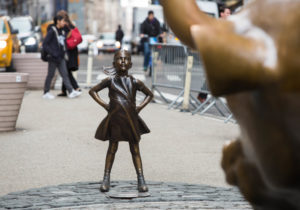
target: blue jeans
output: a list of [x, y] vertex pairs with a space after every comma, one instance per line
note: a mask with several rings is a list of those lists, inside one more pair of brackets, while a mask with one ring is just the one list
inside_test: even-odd
[[147, 41], [145, 42], [144, 43], [144, 63], [143, 65], [144, 67], [145, 72], [150, 65], [151, 63], [151, 50], [150, 45], [148, 41]]

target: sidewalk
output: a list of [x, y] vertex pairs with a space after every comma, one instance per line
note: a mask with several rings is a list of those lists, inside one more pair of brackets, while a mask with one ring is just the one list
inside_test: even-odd
[[[86, 89], [81, 96], [75, 99], [59, 98], [52, 100], [42, 99], [42, 91], [26, 91], [17, 124], [17, 132], [0, 133], [0, 196], [12, 192], [67, 183], [97, 181], [102, 179], [105, 158], [108, 142], [99, 141], [94, 139], [95, 131], [101, 120], [105, 117], [106, 113], [88, 94]], [[145, 176], [146, 180], [164, 182], [177, 182], [195, 184], [201, 184], [218, 187], [229, 187], [225, 182], [223, 172], [220, 165], [222, 147], [225, 141], [234, 139], [238, 134], [238, 126], [230, 123], [225, 124], [220, 120], [187, 113], [182, 113], [177, 110], [168, 110], [165, 105], [151, 103], [140, 114], [152, 132], [143, 136], [140, 144]], [[135, 180], [136, 176], [132, 162], [128, 144], [125, 142], [120, 144], [113, 168], [111, 177], [111, 181], [124, 180]], [[107, 93], [101, 94], [106, 98]], [[59, 91], [53, 91], [56, 95]]]

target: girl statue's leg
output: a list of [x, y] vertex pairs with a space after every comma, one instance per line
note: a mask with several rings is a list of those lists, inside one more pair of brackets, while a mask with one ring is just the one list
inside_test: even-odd
[[133, 162], [136, 170], [138, 182], [138, 191], [141, 192], [147, 192], [148, 190], [148, 188], [144, 179], [143, 172], [142, 163], [139, 148], [139, 144], [137, 143], [130, 143], [130, 149], [132, 156]]
[[116, 151], [117, 153], [118, 146], [118, 142], [114, 142], [110, 141], [108, 150], [107, 151], [105, 167], [103, 181], [100, 187], [100, 191], [103, 192], [108, 192], [110, 187], [110, 174], [111, 170], [115, 157]]

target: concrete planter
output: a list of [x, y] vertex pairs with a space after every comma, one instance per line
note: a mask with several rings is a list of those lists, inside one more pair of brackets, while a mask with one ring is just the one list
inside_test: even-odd
[[[40, 57], [40, 53], [28, 53], [24, 54], [20, 53], [15, 53], [17, 54], [13, 54], [13, 65], [17, 72], [23, 73], [27, 73], [29, 74], [28, 89], [38, 89], [40, 90], [44, 88], [44, 84], [46, 76], [47, 76], [48, 68], [48, 62], [43, 62]], [[51, 84], [51, 88], [53, 89], [57, 77], [56, 73]]]
[[29, 75], [24, 73], [0, 73], [0, 131], [10, 131], [15, 130], [16, 123], [19, 113], [25, 90], [27, 89], [27, 84]]

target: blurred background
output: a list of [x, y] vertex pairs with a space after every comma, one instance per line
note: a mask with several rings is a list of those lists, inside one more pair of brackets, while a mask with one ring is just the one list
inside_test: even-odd
[[[102, 33], [111, 33], [113, 37], [118, 25], [121, 25], [125, 35], [123, 40], [124, 44], [129, 45], [126, 47], [134, 53], [138, 53], [140, 25], [146, 17], [149, 10], [153, 10], [156, 18], [160, 21], [163, 31], [167, 33], [171, 33], [163, 18], [163, 12], [158, 0], [0, 0], [0, 16], [19, 17], [23, 17], [23, 19], [15, 20], [12, 27], [18, 30], [18, 38], [23, 39], [24, 35], [28, 37], [28, 32], [32, 31], [31, 36], [36, 39], [36, 42], [40, 42], [45, 34], [45, 30], [57, 11], [62, 10], [67, 11], [74, 22], [84, 37], [84, 41], [93, 41], [100, 38]], [[215, 7], [214, 11], [206, 11], [213, 16], [219, 18], [218, 9], [224, 6], [231, 8], [232, 12], [239, 10], [247, 0], [236, 0], [198, 1], [196, 3], [204, 5], [203, 7]], [[80, 51], [86, 51], [88, 47], [83, 45], [78, 47]], [[25, 49], [26, 52], [39, 50], [33, 47], [33, 49]], [[175, 42], [172, 38], [169, 41], [166, 37], [165, 42]], [[101, 37], [108, 38], [110, 34], [106, 34]], [[33, 39], [28, 43], [34, 43]], [[206, 6], [205, 1], [207, 5], [214, 5], [212, 6]], [[25, 32], [27, 34], [19, 35]]]
[[[140, 79], [145, 81], [149, 86], [151, 82], [148, 74], [145, 79], [143, 69], [143, 41], [140, 33], [141, 25], [146, 18], [151, 9], [154, 13], [154, 17], [159, 20], [162, 33], [159, 42], [160, 44], [177, 45], [183, 45], [178, 38], [174, 35], [164, 19], [163, 10], [158, 0], [0, 0], [0, 72], [7, 71], [19, 71], [18, 66], [13, 65], [14, 61], [18, 54], [39, 54], [43, 39], [47, 32], [48, 25], [51, 24], [54, 16], [59, 10], [63, 10], [67, 11], [71, 19], [82, 35], [83, 41], [77, 46], [79, 51], [80, 68], [76, 76], [80, 84], [86, 84], [89, 76], [87, 72], [88, 66], [88, 53], [93, 54], [93, 62], [89, 62], [93, 71], [91, 74], [91, 84], [96, 84], [101, 78], [102, 68], [105, 66], [111, 66], [112, 60], [111, 53], [113, 53], [121, 48], [128, 50], [133, 54], [133, 59], [134, 63], [132, 71], [141, 74]], [[230, 8], [232, 13], [237, 13], [246, 3], [252, 0], [220, 0], [210, 1], [196, 0], [198, 7], [207, 14], [215, 18], [219, 18], [221, 9], [225, 7]], [[116, 39], [115, 35], [119, 25], [120, 25], [124, 33], [121, 43]]]

